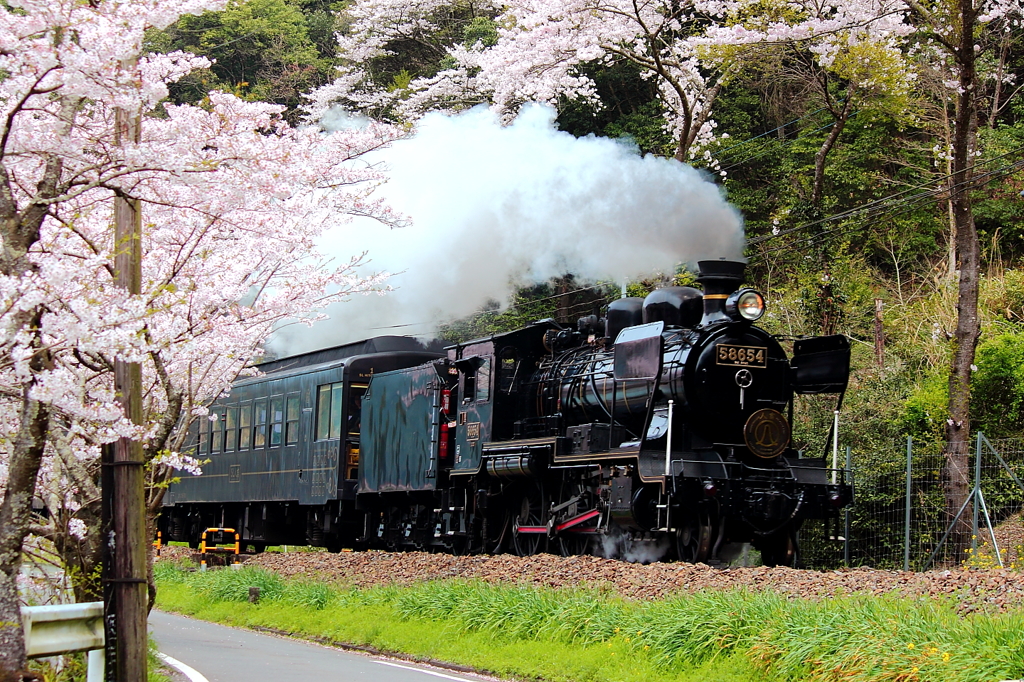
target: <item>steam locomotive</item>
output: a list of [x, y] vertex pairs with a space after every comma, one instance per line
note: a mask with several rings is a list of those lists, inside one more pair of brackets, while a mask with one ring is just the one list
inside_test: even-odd
[[806, 519], [834, 519], [853, 497], [844, 471], [829, 469], [824, 458], [801, 458], [790, 443], [794, 395], [832, 393], [842, 397], [848, 381], [850, 348], [843, 335], [797, 339], [790, 359], [776, 338], [754, 325], [764, 312], [763, 296], [742, 286], [743, 262], [701, 261], [698, 288], [669, 286], [642, 298], [623, 298], [610, 303], [605, 318], [584, 317], [573, 330], [546, 319], [521, 329], [437, 350], [403, 337], [382, 337], [262, 365], [263, 375], [237, 382], [230, 395], [211, 406], [212, 420], [201, 420], [191, 440], [197, 456], [209, 460], [200, 476], [183, 475], [166, 493], [160, 526], [165, 538], [196, 543], [206, 527], [233, 527], [256, 552], [270, 544], [436, 550], [460, 553], [593, 553], [648, 560], [668, 555], [690, 562], [715, 562], [741, 543], [753, 543], [766, 565], [795, 564], [798, 530]]

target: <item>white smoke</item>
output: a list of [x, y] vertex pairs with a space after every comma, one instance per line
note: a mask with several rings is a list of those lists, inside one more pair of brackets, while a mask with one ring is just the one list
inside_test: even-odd
[[606, 534], [600, 536], [600, 545], [597, 549], [598, 555], [610, 559], [619, 559], [632, 563], [648, 564], [658, 562], [667, 555], [670, 548], [670, 541], [666, 538], [661, 538], [657, 540], [635, 540], [626, 536], [618, 526], [613, 525]]
[[429, 338], [438, 324], [474, 313], [490, 300], [506, 303], [514, 285], [541, 282], [572, 272], [578, 280], [621, 280], [655, 272], [672, 272], [678, 263], [691, 263], [704, 258], [740, 258], [743, 248], [742, 221], [737, 211], [725, 201], [719, 188], [691, 167], [672, 160], [639, 155], [634, 148], [614, 140], [590, 136], [580, 139], [555, 129], [553, 108], [537, 105], [524, 107], [517, 119], [505, 128], [493, 112], [482, 106], [457, 116], [429, 114], [419, 122], [414, 133], [372, 159], [386, 163], [390, 180], [380, 191], [396, 209], [412, 218], [411, 226], [390, 230], [373, 221], [359, 220], [333, 230], [324, 246], [344, 261], [353, 253], [368, 250], [372, 269], [398, 273], [389, 282], [398, 290], [383, 297], [359, 297], [326, 310], [330, 318], [309, 329], [293, 327], [282, 331], [273, 347], [279, 354], [291, 354], [383, 334], [410, 334]]

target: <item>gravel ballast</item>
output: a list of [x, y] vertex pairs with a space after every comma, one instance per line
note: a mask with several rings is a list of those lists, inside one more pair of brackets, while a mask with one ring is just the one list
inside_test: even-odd
[[[430, 580], [474, 579], [492, 583], [519, 584], [553, 588], [586, 586], [611, 590], [630, 600], [659, 599], [678, 592], [733, 589], [770, 590], [797, 598], [818, 599], [852, 594], [889, 595], [913, 599], [944, 597], [953, 600], [960, 612], [1003, 611], [1024, 607], [1024, 574], [1006, 569], [972, 569], [938, 570], [921, 573], [864, 568], [818, 571], [760, 567], [719, 569], [700, 564], [670, 563], [636, 564], [590, 556], [565, 557], [543, 554], [527, 557], [508, 555], [454, 556], [419, 552], [393, 553], [377, 551], [330, 553], [322, 551], [301, 551], [285, 553], [270, 552], [245, 558], [247, 565], [268, 569], [288, 578], [307, 578], [360, 588], [394, 584], [407, 585]], [[164, 557], [183, 556], [188, 550], [169, 547]]]

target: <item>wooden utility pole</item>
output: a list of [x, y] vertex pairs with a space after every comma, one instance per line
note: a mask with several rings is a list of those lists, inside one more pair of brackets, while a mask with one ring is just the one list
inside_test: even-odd
[[[114, 604], [112, 610], [116, 640], [114, 646], [113, 679], [119, 682], [141, 682], [147, 679], [147, 617], [148, 607], [145, 498], [144, 493], [144, 456], [141, 442], [122, 437], [114, 444], [108, 465], [112, 473], [105, 478], [112, 482], [111, 491], [103, 490], [108, 501], [111, 515], [110, 542], [113, 556], [111, 569], [107, 572]], [[115, 199], [115, 272], [118, 285], [134, 295], [141, 294], [141, 214], [139, 201], [119, 194]], [[141, 363], [117, 360], [114, 365], [115, 392], [124, 407], [126, 417], [136, 424], [143, 423]], [[141, 136], [139, 113], [117, 110], [115, 144], [137, 143]], [[131, 58], [121, 65], [127, 70], [134, 70], [137, 60]]]

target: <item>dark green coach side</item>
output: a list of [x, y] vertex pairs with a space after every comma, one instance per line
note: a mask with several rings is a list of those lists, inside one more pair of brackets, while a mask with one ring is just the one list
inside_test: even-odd
[[241, 542], [258, 550], [269, 544], [308, 544], [331, 547], [349, 544], [357, 532], [352, 512], [359, 474], [363, 396], [373, 375], [418, 365], [440, 357], [440, 353], [426, 349], [411, 337], [380, 337], [362, 342], [275, 361], [259, 366], [264, 375], [236, 381], [229, 396], [216, 401], [210, 408], [210, 417], [193, 425], [189, 450], [206, 462], [199, 477], [184, 473], [166, 492], [160, 526], [165, 538], [196, 543], [206, 527], [232, 527], [241, 534]]

